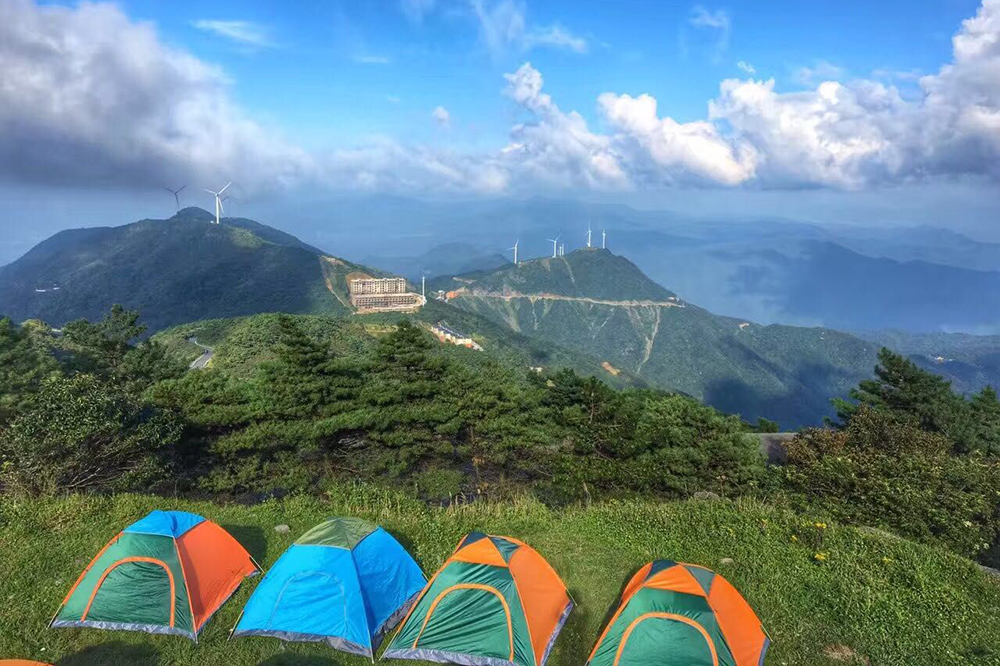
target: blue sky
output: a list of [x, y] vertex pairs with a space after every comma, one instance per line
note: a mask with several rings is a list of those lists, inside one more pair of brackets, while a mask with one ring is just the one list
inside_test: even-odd
[[319, 198], [361, 193], [425, 198], [546, 196], [620, 202], [717, 217], [772, 216], [831, 223], [933, 224], [1000, 241], [1000, 0], [926, 0], [922, 2], [697, 2], [518, 0], [344, 0], [246, 3], [133, 0], [76, 4], [4, 0], [0, 13], [0, 203], [8, 213], [0, 219], [0, 263], [56, 228], [142, 217], [141, 202], [166, 186], [219, 187], [230, 179], [249, 208], [258, 203], [273, 212], [304, 190]]
[[[932, 73], [951, 57], [951, 36], [962, 20], [975, 14], [979, 2], [964, 0], [907, 3], [905, 12], [894, 2], [793, 2], [775, 1], [711, 4], [625, 0], [618, 2], [540, 2], [518, 4], [528, 24], [544, 29], [557, 26], [586, 43], [585, 52], [559, 46], [489, 45], [474, 11], [467, 4], [439, 2], [419, 20], [393, 0], [314, 2], [164, 2], [150, 0], [119, 3], [132, 19], [154, 21], [163, 39], [223, 68], [234, 81], [233, 95], [252, 115], [281, 128], [299, 144], [309, 147], [351, 144], [368, 135], [388, 135], [404, 140], [443, 143], [461, 148], [502, 146], [517, 109], [502, 97], [503, 75], [528, 60], [545, 75], [546, 89], [564, 108], [578, 110], [590, 123], [599, 123], [595, 100], [601, 92], [648, 93], [659, 99], [663, 110], [682, 123], [704, 117], [708, 100], [717, 95], [721, 79], [746, 76], [736, 63], [750, 63], [758, 77], [773, 78], [784, 91], [808, 88], [803, 68], [845, 77], [888, 77], [889, 72], [905, 74], [893, 81], [904, 88], [913, 86], [912, 75]], [[194, 27], [200, 21], [247, 23], [245, 39]], [[449, 133], [431, 123], [431, 110], [440, 105], [449, 111], [452, 121]], [[727, 28], [694, 25], [700, 9], [729, 23]]]

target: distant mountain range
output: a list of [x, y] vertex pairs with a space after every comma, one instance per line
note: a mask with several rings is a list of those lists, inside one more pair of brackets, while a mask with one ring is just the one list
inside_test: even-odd
[[[446, 275], [428, 280], [429, 305], [411, 318], [426, 326], [443, 320], [485, 342], [488, 356], [521, 366], [566, 367], [599, 376], [617, 386], [646, 385], [687, 393], [751, 421], [762, 415], [789, 427], [816, 424], [831, 413], [829, 398], [843, 395], [860, 380], [871, 375], [878, 347], [885, 343], [955, 381], [958, 390], [971, 391], [1000, 377], [1000, 338], [875, 332], [853, 335], [826, 328], [761, 325], [754, 320], [717, 315], [693, 303], [684, 292], [667, 290], [624, 256], [599, 249], [576, 250], [558, 258], [530, 259], [515, 267], [504, 256], [483, 251], [483, 245], [444, 245], [407, 263], [390, 240], [386, 256], [395, 271], [414, 277], [439, 271]], [[332, 255], [287, 233], [247, 219], [226, 218], [217, 226], [207, 211], [188, 207], [169, 219], [59, 232], [0, 270], [0, 312], [19, 321], [37, 317], [56, 327], [79, 317], [100, 318], [114, 302], [140, 311], [151, 332], [191, 322], [272, 312], [352, 316], [347, 285], [350, 273], [388, 274]], [[614, 235], [620, 245], [642, 245], [639, 255], [654, 253], [666, 234], [632, 229]], [[699, 233], [670, 237], [675, 252], [712, 242], [710, 231], [699, 226]], [[861, 302], [879, 288], [859, 283], [862, 267], [841, 276], [837, 284], [851, 285]], [[840, 244], [814, 239], [832, 257], [829, 266], [844, 264], [843, 254], [860, 256]], [[796, 257], [807, 266], [825, 265], [799, 245]], [[870, 261], [890, 262], [887, 272], [922, 264], [862, 258], [863, 267]], [[774, 244], [793, 254], [782, 240], [795, 235], [773, 227]], [[787, 288], [808, 300], [808, 280]], [[374, 315], [362, 321], [390, 323], [399, 316]], [[725, 242], [761, 236], [746, 229]], [[934, 270], [958, 271], [959, 281], [967, 279], [959, 268], [935, 266]], [[941, 277], [942, 288], [958, 289], [957, 283]], [[449, 294], [446, 302], [431, 296], [437, 289]], [[828, 298], [820, 285], [815, 287], [817, 300]], [[907, 302], [901, 294], [883, 307]], [[971, 303], [972, 297], [954, 298], [955, 303]], [[989, 271], [972, 271], [982, 281]], [[980, 298], [987, 310], [993, 301]]]
[[496, 252], [492, 252], [467, 243], [449, 243], [434, 247], [418, 256], [388, 256], [370, 255], [364, 258], [365, 264], [379, 267], [405, 277], [415, 283], [420, 281], [422, 276], [428, 279], [444, 275], [453, 275], [466, 273], [478, 270], [487, 270], [510, 265], [512, 260]]
[[733, 221], [699, 219], [663, 211], [644, 211], [621, 205], [546, 199], [427, 202], [393, 197], [354, 197], [323, 203], [324, 215], [315, 222], [295, 222], [294, 230], [302, 237], [351, 257], [391, 257], [391, 264], [411, 277], [415, 270], [457, 274], [459, 270], [428, 269], [428, 265], [463, 261], [466, 270], [495, 268], [493, 261], [475, 265], [467, 246], [486, 256], [498, 253], [510, 260], [508, 249], [519, 236], [521, 258], [550, 255], [552, 246], [545, 239], [561, 235], [568, 251], [582, 247], [588, 221], [595, 230], [608, 229], [608, 248], [633, 260], [652, 280], [669, 286], [684, 298], [716, 312], [766, 323], [829, 327], [844, 330], [901, 328], [915, 332], [957, 331], [981, 334], [1000, 333], [1000, 298], [988, 298], [1000, 288], [1000, 244], [981, 242], [948, 230], [929, 227], [881, 227], [877, 225], [818, 225], [770, 218]]

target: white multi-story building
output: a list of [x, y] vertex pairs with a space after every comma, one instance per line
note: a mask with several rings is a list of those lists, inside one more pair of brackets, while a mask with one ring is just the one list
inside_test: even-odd
[[426, 301], [422, 295], [407, 291], [407, 286], [404, 278], [361, 278], [350, 281], [351, 303], [359, 312], [400, 311], [412, 311], [424, 305]]

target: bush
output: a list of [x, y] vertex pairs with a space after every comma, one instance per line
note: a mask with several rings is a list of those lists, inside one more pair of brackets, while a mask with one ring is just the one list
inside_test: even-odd
[[1000, 497], [1000, 464], [980, 455], [955, 456], [951, 454], [952, 443], [947, 436], [922, 430], [914, 421], [896, 414], [862, 405], [843, 430], [808, 430], [790, 442], [786, 467], [778, 471], [795, 504], [801, 509], [822, 511], [841, 521], [889, 528], [904, 536], [926, 542], [937, 542], [967, 556], [980, 555], [1000, 534], [998, 503]]
[[0, 433], [0, 481], [7, 491], [31, 494], [49, 494], [61, 491], [146, 489], [162, 475], [164, 459], [179, 438], [181, 427], [172, 415], [144, 404], [134, 396], [89, 374], [81, 374], [69, 378], [55, 377], [46, 381], [15, 418]]

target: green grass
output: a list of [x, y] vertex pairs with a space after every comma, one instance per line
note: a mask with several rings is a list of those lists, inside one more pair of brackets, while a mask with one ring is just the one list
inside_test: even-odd
[[[837, 664], [823, 656], [824, 647], [843, 645], [868, 658], [871, 664], [948, 665], [1000, 663], [1000, 586], [962, 558], [911, 543], [831, 525], [820, 547], [815, 540], [819, 531], [801, 518], [752, 502], [612, 502], [555, 511], [531, 500], [432, 508], [394, 492], [361, 485], [336, 486], [323, 498], [292, 497], [251, 506], [129, 495], [107, 498], [77, 496], [51, 500], [4, 500], [0, 514], [0, 656], [38, 659], [66, 666], [97, 664], [216, 665], [359, 665], [367, 662], [314, 644], [287, 644], [261, 637], [225, 640], [257, 581], [251, 578], [208, 624], [198, 644], [176, 637], [90, 630], [45, 628], [63, 596], [91, 557], [124, 526], [154, 508], [181, 509], [200, 513], [226, 527], [266, 568], [305, 530], [330, 515], [359, 515], [382, 524], [406, 546], [428, 574], [434, 572], [466, 532], [480, 530], [523, 538], [544, 555], [561, 575], [578, 603], [557, 643], [551, 666], [582, 666], [603, 621], [629, 575], [654, 557], [704, 564], [722, 573], [746, 595], [774, 640], [766, 664], [786, 666]], [[813, 562], [816, 549], [829, 554], [826, 563]], [[274, 532], [277, 524], [289, 524], [290, 534]]]

